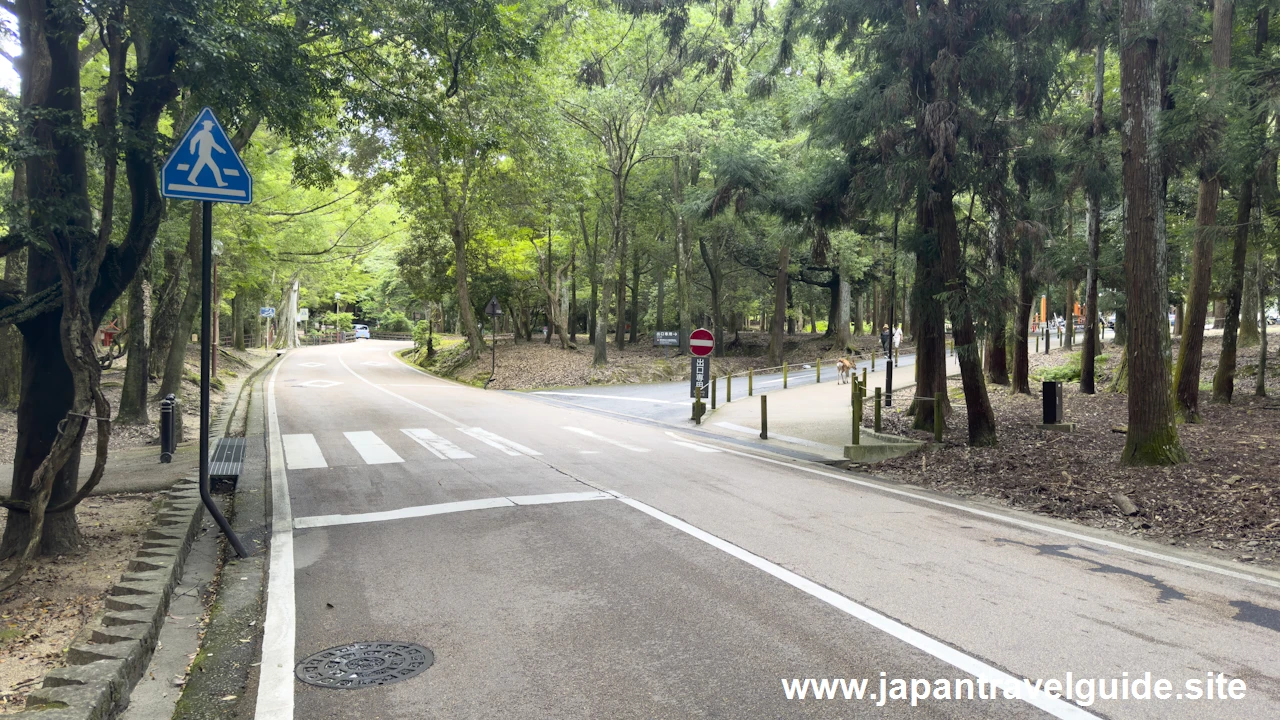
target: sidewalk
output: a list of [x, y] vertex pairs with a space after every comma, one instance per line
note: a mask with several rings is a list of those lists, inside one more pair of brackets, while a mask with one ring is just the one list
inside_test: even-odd
[[[823, 382], [785, 390], [776, 385], [751, 397], [745, 396], [746, 383], [736, 384], [733, 403], [719, 406], [703, 418], [701, 429], [740, 440], [748, 438], [761, 445], [802, 451], [830, 460], [845, 460], [844, 447], [852, 441], [851, 389], [853, 384], [837, 384], [833, 368], [829, 382], [824, 372]], [[869, 431], [873, 421], [875, 387], [884, 388], [886, 372], [882, 369], [867, 374], [868, 394], [863, 427]], [[894, 368], [894, 389], [899, 390], [914, 385], [914, 365]], [[759, 439], [761, 415], [760, 395], [767, 395], [769, 440]], [[947, 376], [959, 374], [958, 359], [954, 356], [947, 356]], [[883, 408], [883, 413], [904, 412], [906, 407]], [[864, 435], [863, 442], [875, 442]]]

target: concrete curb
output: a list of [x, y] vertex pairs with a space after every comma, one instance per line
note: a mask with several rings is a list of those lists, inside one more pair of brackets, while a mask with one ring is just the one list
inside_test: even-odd
[[167, 491], [154, 523], [120, 581], [108, 592], [105, 613], [80, 634], [81, 641], [66, 650], [67, 666], [55, 669], [46, 674], [41, 688], [29, 694], [26, 709], [16, 716], [53, 720], [110, 720], [127, 706], [131, 690], [149, 665], [173, 590], [181, 575], [189, 550], [201, 526], [204, 512], [196, 479], [184, 479]]

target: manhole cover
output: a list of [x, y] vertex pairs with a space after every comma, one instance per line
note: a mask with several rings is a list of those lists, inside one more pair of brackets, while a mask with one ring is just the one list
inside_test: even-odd
[[434, 654], [427, 648], [413, 643], [381, 642], [359, 642], [331, 648], [306, 658], [296, 666], [295, 673], [299, 680], [315, 686], [342, 689], [354, 689], [389, 684], [416, 676], [434, 664]]

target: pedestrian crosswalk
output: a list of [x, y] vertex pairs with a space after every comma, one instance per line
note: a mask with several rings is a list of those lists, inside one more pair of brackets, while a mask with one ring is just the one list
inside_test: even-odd
[[[382, 432], [386, 438], [371, 430], [342, 431], [340, 439], [338, 432], [322, 433], [319, 439], [313, 432], [281, 435], [287, 470], [317, 469], [355, 464], [388, 465], [429, 460], [465, 461], [498, 455], [513, 457], [537, 457], [543, 455], [541, 451], [481, 427], [454, 427], [437, 432], [426, 428], [404, 428]], [[559, 428], [567, 433], [562, 440], [555, 439], [554, 449], [566, 450], [577, 455], [593, 455], [609, 452], [647, 453], [655, 449], [583, 428], [566, 426]], [[706, 445], [671, 439], [657, 442], [666, 448], [676, 447], [696, 453], [720, 452]]]

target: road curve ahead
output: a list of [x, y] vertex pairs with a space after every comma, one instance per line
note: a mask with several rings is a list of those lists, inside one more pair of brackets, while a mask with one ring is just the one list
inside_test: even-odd
[[[1233, 718], [1280, 718], [1280, 580], [1103, 534], [903, 488], [778, 456], [759, 455], [670, 428], [450, 383], [411, 369], [392, 357], [393, 343], [367, 342], [290, 351], [266, 382], [274, 522], [257, 717], [261, 720], [472, 718]], [[360, 641], [415, 643], [434, 652], [434, 665], [401, 682], [352, 690], [317, 687], [295, 679], [295, 664], [314, 653]]]

